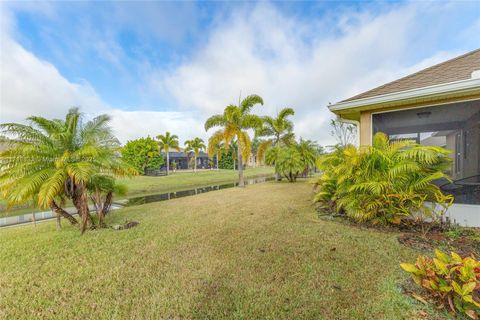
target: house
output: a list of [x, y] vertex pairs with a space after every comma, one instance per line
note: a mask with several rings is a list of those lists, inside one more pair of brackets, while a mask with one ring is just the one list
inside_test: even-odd
[[449, 173], [454, 183], [438, 181], [443, 191], [455, 195], [455, 203], [448, 212], [460, 225], [466, 220], [480, 226], [480, 48], [473, 51], [362, 93], [329, 106], [329, 109], [344, 121], [356, 124], [359, 128], [359, 145], [371, 145], [373, 134], [384, 131], [391, 139], [414, 139], [420, 144], [441, 146], [451, 150], [452, 166]]
[[[170, 170], [173, 170], [174, 166], [173, 163], [175, 163], [176, 169], [181, 170], [193, 168], [193, 161], [194, 155], [193, 151], [186, 153], [182, 150], [178, 151], [170, 151], [169, 154]], [[208, 154], [202, 151], [201, 150], [197, 159], [197, 169], [204, 169], [211, 168], [209, 160]], [[164, 152], [160, 153], [166, 158]]]

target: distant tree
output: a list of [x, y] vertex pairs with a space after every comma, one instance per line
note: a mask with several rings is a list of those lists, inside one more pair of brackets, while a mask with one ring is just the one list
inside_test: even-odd
[[232, 142], [231, 142], [228, 148], [225, 148], [222, 144], [221, 149], [221, 151], [220, 151], [218, 164], [219, 168], [224, 169], [231, 169], [235, 170], [236, 168], [236, 154], [237, 156], [236, 142], [234, 141]]
[[219, 167], [219, 161], [221, 156], [222, 156], [224, 149], [224, 147], [222, 143], [220, 143], [212, 141], [209, 139], [207, 150], [207, 153], [209, 157], [215, 157], [216, 163], [214, 164], [212, 163], [212, 167], [215, 165], [215, 166], [218, 171]]
[[261, 139], [255, 134], [251, 144], [251, 152], [254, 156], [255, 155], [254, 161], [254, 165], [258, 165], [256, 164], [260, 161], [259, 160], [257, 157], [257, 153], [258, 149], [260, 146], [264, 141], [265, 140]]
[[163, 135], [159, 135], [156, 137], [159, 142], [158, 141], [159, 145], [161, 151], [162, 149], [166, 155], [166, 161], [167, 175], [169, 175], [169, 150], [172, 149], [179, 151], [180, 151], [179, 143], [177, 135], [171, 135], [168, 131]]
[[144, 174], [146, 169], [159, 169], [164, 163], [164, 158], [159, 154], [158, 149], [158, 143], [153, 139], [149, 137], [128, 141], [121, 151], [123, 160], [129, 164], [136, 169], [139, 173]]
[[196, 137], [195, 139], [185, 141], [185, 153], [192, 152], [193, 150], [194, 156], [194, 172], [198, 171], [197, 170], [197, 159], [200, 152], [201, 151], [206, 149], [206, 146], [201, 138]]
[[326, 151], [324, 147], [320, 145], [317, 145], [317, 149], [316, 151], [318, 155], [322, 155], [326, 153]]
[[318, 155], [319, 155], [318, 151], [319, 147], [317, 143], [313, 141], [300, 138], [300, 141], [295, 146], [295, 147], [300, 155], [301, 160], [303, 164], [304, 168], [303, 172], [305, 176], [309, 173], [311, 168], [315, 167], [315, 163]]
[[[294, 110], [291, 108], [284, 108], [279, 112], [275, 118], [274, 117], [266, 116], [262, 117], [263, 124], [261, 128], [257, 130], [256, 135], [267, 138], [258, 146], [257, 153], [257, 159], [261, 162], [263, 161], [267, 150], [272, 147], [281, 147], [290, 145], [294, 143], [293, 122], [287, 118], [294, 115]], [[281, 176], [279, 172], [275, 171], [276, 180], [280, 180]]]
[[356, 141], [357, 135], [357, 126], [349, 123], [344, 122], [339, 119], [332, 119], [330, 124], [331, 126], [331, 135], [337, 140], [337, 144], [343, 147], [350, 145], [354, 145]]
[[267, 149], [265, 159], [266, 157], [266, 163], [275, 165], [275, 170], [280, 174], [291, 182], [295, 182], [298, 176], [303, 172], [304, 168], [304, 163], [300, 154], [295, 146], [284, 147], [277, 146]]
[[291, 144], [282, 146], [278, 145], [268, 148], [265, 155], [265, 160], [267, 164], [275, 166], [275, 170], [283, 177], [287, 178], [290, 182], [294, 182], [297, 180], [298, 176], [302, 174], [306, 176], [310, 169], [315, 166], [318, 154], [317, 151], [318, 147], [316, 143], [309, 140], [300, 139], [298, 143], [294, 142]]
[[251, 149], [251, 140], [246, 130], [251, 129], [258, 129], [262, 123], [261, 118], [250, 113], [252, 108], [257, 104], [263, 105], [263, 101], [261, 97], [257, 95], [251, 95], [240, 101], [238, 105], [230, 105], [225, 108], [223, 114], [211, 116], [205, 123], [205, 130], [207, 131], [211, 128], [216, 127], [220, 127], [222, 128], [213, 134], [209, 141], [214, 144], [222, 142], [228, 147], [232, 140], [236, 138], [237, 142], [237, 156], [238, 162], [239, 184], [240, 187], [244, 187], [243, 165], [250, 155]]

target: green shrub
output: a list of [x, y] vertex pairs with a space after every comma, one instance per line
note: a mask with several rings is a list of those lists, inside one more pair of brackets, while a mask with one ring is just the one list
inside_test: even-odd
[[450, 165], [449, 151], [441, 147], [423, 146], [406, 140], [390, 142], [385, 134], [377, 133], [374, 137], [372, 146], [357, 148], [353, 146], [337, 147], [331, 153], [321, 156], [317, 162], [317, 166], [323, 173], [315, 182], [318, 192], [314, 199], [323, 208], [340, 213], [344, 213], [358, 221], [371, 221], [375, 223], [400, 223], [402, 218], [414, 216], [423, 218], [427, 217], [434, 219], [452, 204], [453, 198], [442, 193], [438, 186], [432, 182], [438, 179], [448, 177], [443, 173]]
[[276, 171], [286, 178], [291, 182], [295, 182], [297, 178], [303, 171], [304, 167], [301, 155], [295, 147], [289, 147], [281, 148], [275, 147], [268, 150], [266, 155], [267, 163], [268, 164], [272, 163], [271, 158], [275, 157], [274, 165], [275, 164]]
[[430, 296], [434, 298], [440, 305], [445, 305], [454, 313], [459, 312], [465, 314], [473, 319], [477, 319], [480, 314], [480, 262], [472, 257], [461, 258], [458, 254], [452, 252], [450, 256], [439, 250], [435, 250], [436, 258], [431, 258], [424, 256], [419, 256], [415, 264], [402, 263], [401, 268], [410, 273], [415, 283], [427, 290]]
[[309, 140], [300, 139], [300, 142], [292, 142], [292, 144], [287, 146], [274, 146], [267, 149], [265, 156], [265, 160], [266, 164], [275, 166], [275, 170], [281, 177], [285, 177], [291, 182], [295, 182], [299, 175], [306, 173], [315, 165], [315, 160], [317, 156], [318, 145], [315, 143]]
[[145, 169], [160, 169], [165, 162], [163, 156], [159, 154], [159, 149], [158, 144], [153, 138], [148, 137], [146, 138], [141, 138], [134, 140], [128, 141], [125, 145], [121, 150], [122, 155], [122, 159], [133, 167], [141, 174], [145, 174]]
[[227, 150], [222, 149], [219, 155], [218, 165], [220, 169], [235, 169], [234, 166], [234, 160], [236, 159], [236, 155], [234, 150], [232, 149], [234, 148], [230, 148]]

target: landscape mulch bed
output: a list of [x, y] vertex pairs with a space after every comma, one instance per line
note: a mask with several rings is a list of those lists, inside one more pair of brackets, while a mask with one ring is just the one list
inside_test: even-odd
[[[430, 226], [429, 231], [424, 237], [420, 231], [420, 227], [412, 223], [393, 226], [377, 225], [369, 223], [361, 223], [355, 222], [342, 215], [325, 215], [321, 214], [319, 218], [335, 221], [355, 227], [359, 228], [374, 229], [380, 232], [402, 232], [398, 237], [399, 243], [411, 248], [418, 250], [430, 256], [436, 248], [449, 252], [454, 251], [463, 256], [468, 256], [473, 254], [476, 258], [480, 258], [480, 241], [474, 239], [469, 235], [461, 235], [454, 237], [449, 236], [447, 232], [453, 227], [447, 224]], [[474, 232], [480, 233], [480, 228], [476, 228]], [[474, 230], [472, 227], [467, 230]]]
[[430, 233], [423, 237], [421, 235], [413, 233], [406, 233], [398, 236], [398, 240], [401, 244], [425, 252], [431, 252], [438, 247], [444, 251], [454, 251], [463, 257], [473, 255], [476, 257], [480, 257], [480, 242], [472, 239], [467, 236], [461, 236], [454, 238], [450, 238], [444, 234], [440, 233]]

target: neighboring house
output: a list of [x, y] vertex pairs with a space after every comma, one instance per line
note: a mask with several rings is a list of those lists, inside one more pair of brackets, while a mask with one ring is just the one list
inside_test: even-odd
[[250, 153], [247, 163], [246, 161], [246, 165], [252, 167], [256, 167], [257, 165], [257, 160], [256, 153], [252, 152], [251, 151], [251, 155]]
[[415, 139], [419, 144], [443, 146], [451, 150], [452, 164], [450, 174], [455, 183], [438, 182], [444, 191], [452, 193], [455, 197], [455, 203], [449, 212], [455, 215], [458, 222], [462, 223], [462, 219], [477, 219], [480, 226], [480, 48], [473, 51], [402, 78], [329, 106], [330, 110], [340, 118], [359, 125], [359, 145], [371, 145], [373, 133], [384, 132], [392, 139]]
[[[182, 150], [180, 152], [174, 151], [170, 151], [169, 154], [170, 170], [173, 170], [173, 163], [176, 162], [176, 169], [181, 170], [193, 168], [193, 161], [194, 155], [193, 150], [187, 154]], [[205, 169], [210, 168], [208, 154], [202, 151], [201, 151], [197, 159], [197, 169]], [[164, 153], [162, 150], [161, 154], [164, 155]]]

